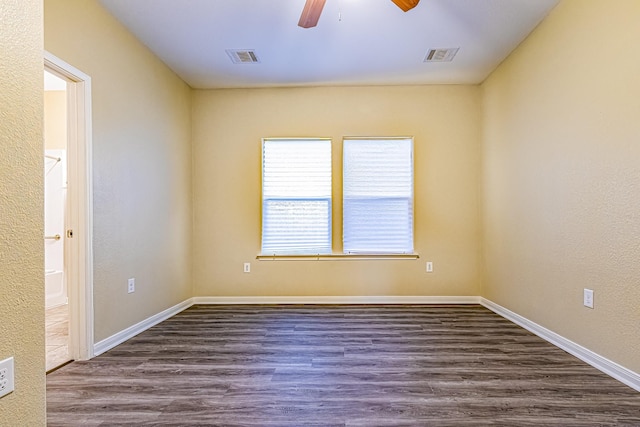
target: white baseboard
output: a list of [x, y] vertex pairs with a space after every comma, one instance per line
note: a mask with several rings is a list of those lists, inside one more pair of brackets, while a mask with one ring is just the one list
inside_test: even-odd
[[483, 306], [533, 333], [543, 339], [560, 348], [599, 370], [638, 391], [640, 391], [640, 374], [630, 370], [552, 331], [491, 301], [484, 298], [480, 298], [480, 302]]
[[476, 296], [265, 296], [263, 297], [193, 297], [193, 304], [209, 304], [213, 305], [236, 304], [240, 305], [245, 304], [265, 305], [268, 304], [480, 304], [480, 297]]
[[190, 298], [142, 321], [115, 334], [95, 344], [93, 350], [94, 356], [97, 356], [113, 348], [127, 340], [135, 336], [157, 324], [177, 314], [193, 305], [193, 298]]

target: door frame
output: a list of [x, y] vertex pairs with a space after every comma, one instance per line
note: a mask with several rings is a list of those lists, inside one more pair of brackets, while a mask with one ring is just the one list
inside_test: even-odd
[[[68, 170], [67, 209], [65, 229], [65, 265], [69, 303], [69, 357], [75, 360], [87, 360], [94, 357], [93, 265], [93, 205], [92, 182], [92, 124], [91, 101], [91, 77], [52, 54], [44, 51], [44, 69], [62, 78], [67, 81], [67, 166]], [[72, 230], [72, 236], [67, 235], [68, 230]]]

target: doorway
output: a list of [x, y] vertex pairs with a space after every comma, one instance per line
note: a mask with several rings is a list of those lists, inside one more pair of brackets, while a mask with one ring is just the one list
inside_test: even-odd
[[44, 210], [45, 296], [46, 370], [50, 371], [70, 361], [69, 348], [69, 315], [67, 277], [65, 270], [65, 241], [67, 202], [67, 81], [46, 70], [44, 74]]
[[48, 323], [52, 325], [52, 336], [47, 338], [47, 372], [71, 360], [87, 360], [93, 357], [93, 278], [92, 255], [91, 126], [91, 81], [89, 76], [55, 56], [45, 52], [44, 59], [45, 76], [58, 84], [56, 92], [47, 89], [45, 82], [45, 153], [45, 209], [52, 212], [45, 212], [45, 272], [46, 316]]

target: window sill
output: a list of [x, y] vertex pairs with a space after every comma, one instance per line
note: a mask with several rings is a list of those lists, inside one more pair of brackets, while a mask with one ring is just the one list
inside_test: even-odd
[[415, 253], [411, 254], [320, 254], [316, 255], [304, 254], [296, 255], [298, 254], [286, 255], [282, 254], [274, 255], [267, 255], [263, 254], [256, 256], [256, 259], [262, 261], [306, 261], [310, 260], [319, 261], [327, 261], [334, 260], [338, 261], [345, 260], [415, 260], [419, 258], [419, 254]]

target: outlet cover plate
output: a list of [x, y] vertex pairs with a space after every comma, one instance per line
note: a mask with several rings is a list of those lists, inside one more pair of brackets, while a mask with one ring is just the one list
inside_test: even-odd
[[132, 278], [128, 279], [128, 293], [132, 293], [135, 292], [135, 278]]
[[584, 306], [590, 308], [594, 309], [594, 291], [589, 289], [584, 288], [583, 298], [583, 302]]
[[0, 398], [14, 391], [14, 360], [12, 356], [10, 358], [0, 361]]

